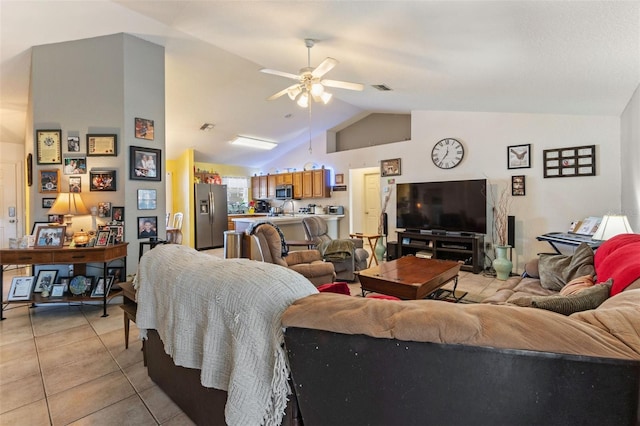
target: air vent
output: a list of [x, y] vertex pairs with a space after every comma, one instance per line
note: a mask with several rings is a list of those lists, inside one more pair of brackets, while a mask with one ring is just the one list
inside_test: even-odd
[[380, 91], [391, 91], [392, 89], [387, 86], [388, 85], [382, 84], [374, 84], [376, 85], [372, 85], [372, 87]]
[[211, 131], [215, 126], [215, 124], [211, 123], [204, 123], [200, 128], [200, 130], [205, 131]]

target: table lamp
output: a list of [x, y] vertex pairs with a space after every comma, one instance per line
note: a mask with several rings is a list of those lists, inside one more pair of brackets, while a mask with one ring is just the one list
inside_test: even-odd
[[620, 234], [633, 233], [626, 215], [605, 215], [602, 220], [596, 232], [591, 239], [598, 240], [606, 240]]
[[74, 233], [71, 227], [72, 225], [72, 219], [74, 215], [82, 215], [89, 214], [89, 210], [85, 206], [79, 193], [60, 193], [49, 211], [49, 214], [53, 214], [64, 215], [64, 219], [66, 226], [65, 237], [66, 235], [66, 241], [70, 241], [73, 237]]

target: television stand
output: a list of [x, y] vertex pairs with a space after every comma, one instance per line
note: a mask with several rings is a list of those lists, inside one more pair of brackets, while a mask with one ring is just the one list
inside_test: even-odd
[[462, 270], [480, 273], [484, 268], [484, 234], [466, 234], [460, 233], [456, 235], [451, 235], [446, 233], [440, 234], [433, 232], [427, 234], [420, 232], [416, 232], [398, 231], [398, 252], [399, 256], [414, 255], [436, 259], [463, 261]]

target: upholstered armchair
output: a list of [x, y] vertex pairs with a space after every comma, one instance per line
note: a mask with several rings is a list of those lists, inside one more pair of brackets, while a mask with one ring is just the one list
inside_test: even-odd
[[[324, 259], [333, 263], [336, 273], [337, 279], [342, 280], [351, 281], [355, 280], [355, 271], [363, 270], [367, 268], [367, 259], [369, 254], [363, 247], [363, 243], [362, 239], [344, 239], [334, 240], [328, 234], [328, 226], [326, 221], [319, 217], [314, 216], [304, 217], [302, 221], [307, 240], [312, 241], [322, 254]], [[339, 256], [333, 256], [330, 252], [331, 248], [335, 248], [341, 250], [351, 246], [351, 251], [350, 255], [342, 258]]]
[[257, 253], [252, 252], [252, 259], [275, 264], [289, 268], [301, 274], [311, 281], [315, 286], [333, 282], [336, 276], [333, 264], [329, 262], [324, 262], [319, 251], [314, 249], [304, 250], [296, 250], [287, 253], [286, 248], [283, 252], [283, 240], [277, 228], [269, 223], [259, 223], [251, 232], [252, 237], [256, 244], [257, 249]]

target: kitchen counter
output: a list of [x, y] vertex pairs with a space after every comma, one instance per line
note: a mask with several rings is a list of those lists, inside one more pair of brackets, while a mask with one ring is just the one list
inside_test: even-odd
[[241, 217], [235, 217], [231, 219], [235, 224], [235, 231], [245, 232], [253, 223], [266, 221], [271, 222], [278, 226], [282, 231], [286, 239], [295, 240], [305, 240], [305, 234], [302, 225], [302, 219], [306, 217], [315, 216], [323, 218], [327, 221], [329, 234], [333, 238], [338, 238], [339, 234], [339, 221], [345, 215], [311, 214], [296, 214], [294, 215], [266, 216], [255, 217], [255, 215], [248, 215]]

